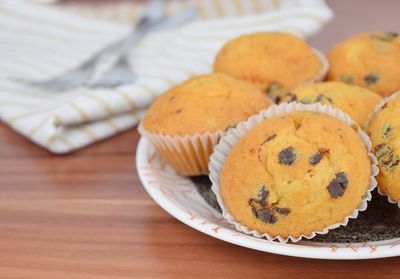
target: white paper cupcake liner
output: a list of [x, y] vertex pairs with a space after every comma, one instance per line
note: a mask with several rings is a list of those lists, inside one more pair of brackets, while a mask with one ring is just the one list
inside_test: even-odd
[[312, 48], [316, 55], [318, 56], [322, 63], [322, 67], [321, 71], [309, 82], [316, 82], [324, 80], [325, 76], [326, 76], [329, 69], [329, 62], [324, 54], [318, 50], [314, 48]]
[[[341, 226], [346, 226], [350, 218], [357, 218], [359, 212], [367, 209], [367, 202], [371, 200], [371, 192], [377, 185], [375, 177], [379, 171], [376, 158], [371, 152], [371, 142], [368, 136], [362, 130], [355, 121], [354, 121], [346, 114], [341, 111], [330, 106], [326, 106], [319, 103], [308, 105], [293, 102], [288, 104], [274, 105], [267, 109], [262, 111], [258, 114], [251, 117], [246, 121], [239, 123], [235, 128], [231, 129], [223, 136], [215, 147], [210, 159], [209, 167], [210, 171], [210, 179], [212, 182], [212, 190], [216, 196], [223, 213], [223, 217], [230, 223], [234, 225], [237, 230], [254, 236], [258, 238], [266, 237], [269, 240], [277, 240], [282, 243], [286, 243], [290, 240], [296, 242], [303, 238], [310, 239], [314, 237], [318, 234], [326, 234], [331, 230]], [[371, 163], [371, 175], [369, 181], [370, 183], [367, 191], [359, 205], [355, 210], [340, 223], [333, 224], [320, 231], [313, 232], [309, 235], [302, 235], [298, 237], [290, 236], [286, 238], [279, 236], [272, 236], [266, 233], [263, 234], [257, 231], [251, 229], [237, 222], [235, 218], [230, 214], [226, 208], [220, 195], [220, 173], [223, 167], [225, 161], [230, 151], [239, 139], [247, 133], [251, 129], [266, 119], [278, 115], [295, 111], [313, 111], [325, 113], [338, 119], [350, 126], [358, 128], [357, 134], [366, 147]]]
[[192, 135], [176, 136], [172, 136], [155, 133], [150, 132], [144, 129], [142, 123], [140, 123], [138, 129], [139, 133], [154, 144], [158, 152], [164, 159], [171, 166], [180, 174], [190, 176], [208, 174], [208, 167], [209, 159], [214, 147], [225, 132], [223, 131], [218, 131], [213, 133], [207, 132], [202, 134], [198, 133]]
[[[370, 113], [367, 120], [364, 125], [364, 128], [366, 131], [373, 116], [378, 112], [390, 101], [400, 97], [400, 91], [397, 91], [391, 95], [384, 98], [382, 100], [375, 108], [373, 112]], [[389, 202], [393, 204], [397, 204], [400, 208], [400, 201], [395, 200], [392, 198], [378, 186], [378, 193], [382, 196], [386, 196]]]

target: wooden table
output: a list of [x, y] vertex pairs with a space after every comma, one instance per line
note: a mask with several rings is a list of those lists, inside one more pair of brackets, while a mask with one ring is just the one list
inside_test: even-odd
[[[370, 277], [391, 278], [400, 277], [399, 258], [368, 261], [328, 261], [294, 258], [259, 252], [229, 244], [205, 235], [186, 226], [167, 214], [146, 194], [138, 178], [135, 167], [135, 151], [139, 133], [134, 129], [75, 153], [64, 156], [54, 156], [18, 135], [3, 125], [0, 126], [0, 278], [140, 278], [147, 277], [190, 278], [195, 277], [218, 278], [222, 277], [243, 278], [261, 278], [269, 276], [279, 278], [297, 277], [318, 278], [323, 276], [327, 278], [339, 277], [343, 278]], [[387, 30], [399, 31], [400, 21], [400, 1], [353, 1], [338, 0], [329, 2], [337, 16], [320, 34], [311, 39], [311, 43], [324, 51], [335, 42], [357, 32], [369, 30]]]

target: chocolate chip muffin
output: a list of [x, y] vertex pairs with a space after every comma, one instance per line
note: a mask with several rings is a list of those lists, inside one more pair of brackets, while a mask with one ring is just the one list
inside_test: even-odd
[[327, 80], [339, 80], [351, 84], [355, 84], [364, 87], [380, 94], [383, 96], [387, 96], [400, 89], [400, 38], [397, 32], [376, 32], [374, 33], [367, 33], [359, 34], [339, 43], [330, 50], [327, 56], [330, 64], [330, 68], [327, 76]]
[[361, 126], [363, 126], [369, 115], [380, 102], [382, 98], [379, 94], [358, 86], [350, 85], [340, 82], [333, 82], [308, 83], [294, 88], [290, 92], [283, 95], [277, 102], [280, 103], [296, 101], [305, 104], [309, 104], [318, 102], [325, 105], [330, 105], [341, 110], [349, 115]]
[[192, 78], [174, 87], [155, 100], [145, 114], [139, 129], [142, 135], [146, 136], [156, 146], [157, 150], [168, 163], [180, 174], [192, 176], [208, 173], [208, 158], [219, 138], [228, 128], [268, 107], [270, 103], [266, 95], [256, 87], [249, 83], [235, 79], [227, 75], [221, 74], [208, 74]]
[[400, 117], [400, 94], [398, 93], [385, 102], [377, 112], [372, 115], [367, 127], [367, 131], [370, 136], [372, 143], [372, 149], [378, 160], [378, 165], [380, 172], [377, 177], [378, 185], [382, 191], [395, 201], [400, 201]]
[[218, 54], [215, 61], [214, 70], [216, 72], [228, 74], [236, 78], [248, 81], [258, 86], [272, 98], [292, 87], [307, 81], [312, 81], [323, 78], [327, 67], [326, 62], [323, 56], [317, 53], [305, 42], [301, 39], [293, 35], [287, 33], [265, 32], [260, 32], [241, 36], [232, 40], [225, 44]]
[[329, 115], [308, 111], [298, 111], [279, 115], [265, 120], [251, 129], [233, 146], [224, 162], [220, 175], [220, 193], [224, 206], [237, 222], [262, 234], [266, 233], [273, 237], [293, 237], [308, 236], [315, 232], [319, 232], [334, 224], [340, 223], [358, 208], [369, 188], [371, 171], [371, 165], [366, 147], [354, 129], [343, 122]]

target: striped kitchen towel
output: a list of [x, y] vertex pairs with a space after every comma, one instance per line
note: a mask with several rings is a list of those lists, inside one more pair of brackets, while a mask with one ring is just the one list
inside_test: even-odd
[[305, 37], [315, 33], [332, 17], [332, 13], [323, 0], [196, 0], [174, 2], [172, 10], [192, 2], [199, 9], [199, 18], [182, 28], [150, 34], [131, 50], [132, 64], [138, 77], [136, 83], [112, 89], [95, 89], [80, 88], [65, 92], [48, 92], [12, 81], [10, 77], [40, 80], [60, 73], [84, 60], [97, 49], [123, 35], [129, 31], [128, 21], [135, 19], [140, 12], [141, 7], [131, 3], [132, 14], [119, 5], [110, 6], [104, 14], [99, 7], [90, 11], [69, 6], [62, 8], [58, 6], [33, 4], [25, 1], [3, 2], [0, 7], [0, 119], [15, 130], [39, 145], [55, 153], [66, 153], [108, 137], [136, 125], [147, 106], [160, 94], [172, 86], [192, 76], [209, 72], [216, 53], [227, 40], [244, 33], [259, 31], [286, 31]]

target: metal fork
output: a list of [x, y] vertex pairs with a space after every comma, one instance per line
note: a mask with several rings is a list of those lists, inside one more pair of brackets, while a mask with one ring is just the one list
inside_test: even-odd
[[[131, 68], [129, 61], [129, 52], [131, 48], [131, 45], [143, 36], [143, 32], [139, 31], [136, 36], [132, 36], [121, 48], [116, 61], [112, 65], [108, 70], [103, 73], [99, 79], [89, 86], [93, 88], [110, 87], [114, 87], [125, 84], [134, 82], [136, 78], [135, 74]], [[193, 6], [190, 6], [185, 9], [169, 17], [165, 17], [161, 19], [157, 22], [153, 22], [149, 28], [153, 31], [158, 31], [156, 30], [171, 28], [185, 23], [192, 19], [196, 15], [196, 11]], [[146, 29], [146, 26], [142, 27]]]
[[172, 27], [187, 21], [193, 17], [195, 12], [192, 6], [179, 13], [170, 17], [165, 17], [165, 4], [163, 0], [151, 0], [149, 4], [145, 7], [143, 14], [136, 25], [128, 35], [110, 44], [99, 50], [91, 57], [76, 67], [58, 76], [46, 80], [38, 81], [33, 81], [16, 78], [9, 78], [13, 80], [43, 89], [61, 92], [82, 86], [87, 85], [93, 75], [100, 60], [107, 54], [113, 52], [119, 52], [117, 60], [110, 70], [105, 73], [100, 79], [90, 86], [97, 87], [103, 86], [106, 87], [113, 87], [125, 83], [133, 82], [135, 78], [129, 65], [127, 57], [130, 46], [136, 42], [149, 32], [153, 30], [164, 29], [161, 27]]

